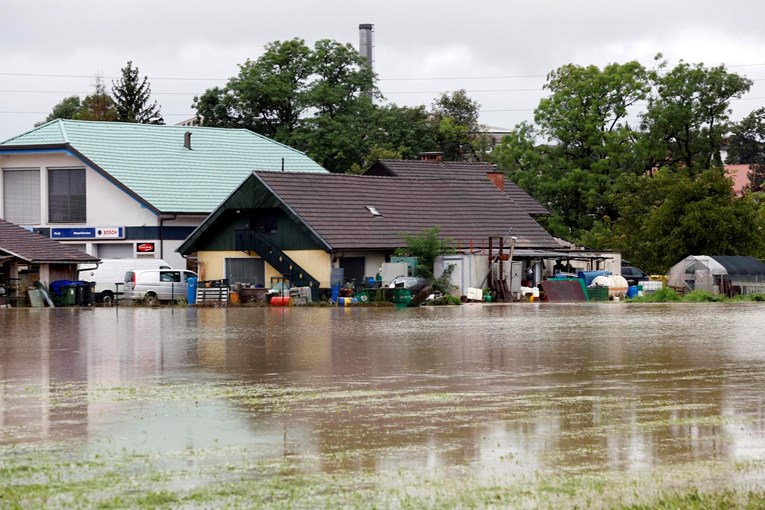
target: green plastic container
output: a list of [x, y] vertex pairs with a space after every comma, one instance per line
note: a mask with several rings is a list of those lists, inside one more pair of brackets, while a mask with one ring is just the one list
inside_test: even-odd
[[76, 301], [76, 293], [77, 285], [64, 285], [61, 290], [61, 306], [74, 306]]
[[392, 300], [395, 304], [403, 306], [407, 306], [412, 299], [412, 294], [409, 289], [401, 288], [395, 288], [394, 291], [394, 295]]
[[589, 301], [607, 301], [609, 297], [609, 291], [608, 287], [600, 286], [596, 286], [592, 287], [587, 287], [587, 294]]

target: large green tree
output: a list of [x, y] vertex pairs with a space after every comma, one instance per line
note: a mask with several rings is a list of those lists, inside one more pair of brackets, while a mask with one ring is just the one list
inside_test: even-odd
[[545, 87], [551, 95], [541, 100], [535, 112], [535, 124], [521, 124], [507, 136], [494, 152], [494, 159], [513, 180], [530, 192], [554, 212], [554, 216], [546, 220], [548, 228], [555, 234], [568, 238], [575, 238], [592, 227], [599, 217], [615, 215], [614, 195], [624, 175], [642, 171], [642, 166], [632, 148], [636, 135], [635, 129], [629, 122], [629, 108], [645, 98], [648, 92], [647, 71], [637, 61], [624, 64], [611, 64], [602, 69], [592, 66], [566, 65], [550, 73]]
[[151, 124], [164, 124], [159, 105], [155, 102], [151, 104], [151, 88], [147, 77], [140, 78], [138, 67], [133, 67], [132, 61], [128, 61], [126, 66], [121, 70], [122, 76], [117, 82], [113, 82], [112, 90], [118, 121], [125, 122]]
[[303, 150], [329, 170], [341, 172], [362, 160], [368, 145], [365, 138], [375, 111], [371, 99], [376, 96], [375, 77], [367, 62], [351, 45], [329, 40], [320, 40], [311, 48], [301, 39], [268, 43], [263, 54], [256, 60], [242, 64], [238, 75], [230, 79], [225, 87], [210, 89], [194, 100], [197, 115], [204, 125], [247, 128], [281, 142]]
[[748, 197], [740, 198], [733, 193], [730, 180], [719, 167], [708, 170], [694, 176], [690, 171], [676, 171], [664, 166], [651, 177], [635, 177], [632, 192], [620, 195], [617, 201], [620, 214], [617, 220], [604, 222], [586, 235], [589, 244], [620, 250], [625, 257], [648, 272], [663, 273], [673, 264], [690, 254], [733, 255], [763, 255], [765, 247], [765, 240], [761, 233], [765, 225], [760, 204]]
[[51, 112], [43, 122], [36, 123], [35, 126], [57, 119], [74, 119], [78, 118], [79, 111], [81, 107], [81, 100], [79, 96], [72, 96], [65, 98], [54, 106]]
[[723, 137], [729, 128], [730, 101], [742, 95], [751, 85], [750, 81], [720, 67], [708, 68], [681, 62], [669, 71], [662, 60], [656, 69], [649, 70], [638, 63], [610, 64], [605, 67], [566, 65], [550, 73], [546, 87], [551, 95], [541, 100], [535, 112], [535, 124], [520, 124], [494, 151], [495, 160], [514, 180], [551, 209], [555, 215], [547, 220], [547, 227], [555, 234], [575, 241], [590, 238], [587, 234], [598, 225], [618, 220], [624, 212], [618, 205], [620, 197], [639, 187], [661, 167], [695, 176], [710, 168], [721, 166], [720, 153]]
[[[695, 174], [710, 168], [722, 166], [721, 151], [724, 136], [730, 131], [730, 101], [739, 98], [751, 88], [751, 80], [729, 71], [723, 66], [708, 68], [700, 64], [690, 64], [682, 61], [670, 70], [666, 70], [666, 61], [661, 61], [658, 67], [650, 72], [653, 89], [643, 116], [644, 146], [648, 151], [653, 167], [667, 166], [671, 168], [683, 167]], [[661, 59], [661, 55], [657, 55], [657, 60]]]
[[449, 161], [459, 161], [482, 160], [485, 153], [481, 149], [483, 145], [481, 141], [485, 131], [479, 122], [480, 104], [469, 97], [463, 88], [452, 93], [442, 93], [433, 103], [431, 107], [431, 119], [438, 147], [444, 154], [444, 158]]

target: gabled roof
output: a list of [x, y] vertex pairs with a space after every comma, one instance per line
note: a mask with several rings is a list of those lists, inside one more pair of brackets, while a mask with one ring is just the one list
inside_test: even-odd
[[[209, 213], [254, 170], [300, 172], [328, 172], [301, 152], [245, 129], [233, 129], [64, 120], [58, 119], [1, 143], [0, 152], [15, 151], [66, 149], [157, 212], [180, 213]], [[191, 133], [191, 150], [184, 147], [186, 132]]]
[[225, 208], [243, 208], [251, 198], [240, 196], [242, 188], [253, 189], [251, 180], [278, 200], [282, 208], [330, 250], [367, 249], [391, 250], [404, 245], [402, 234], [416, 235], [428, 228], [439, 226], [441, 237], [450, 238], [463, 247], [486, 245], [489, 237], [505, 237], [509, 233], [517, 238], [516, 247], [554, 249], [560, 246], [540, 225], [487, 179], [451, 180], [364, 176], [344, 174], [288, 174], [269, 172], [256, 172], [178, 248], [181, 253], [194, 252], [196, 240], [209, 228], [213, 228], [216, 220]]
[[27, 262], [36, 264], [53, 263], [66, 264], [96, 262], [101, 259], [77, 250], [72, 247], [30, 231], [0, 218], [0, 257], [7, 254]]
[[[369, 175], [422, 178], [455, 179], [487, 179], [487, 173], [496, 172], [496, 168], [492, 164], [483, 162], [459, 162], [408, 160], [386, 160], [377, 161], [365, 174]], [[530, 215], [551, 215], [548, 210], [517, 185], [505, 177], [504, 184], [505, 192]]]

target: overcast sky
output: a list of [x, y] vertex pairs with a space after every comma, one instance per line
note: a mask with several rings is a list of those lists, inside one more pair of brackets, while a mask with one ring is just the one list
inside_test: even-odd
[[661, 51], [673, 66], [680, 60], [712, 66], [724, 63], [731, 69], [756, 81], [750, 93], [732, 105], [736, 120], [765, 104], [765, 3], [761, 0], [506, 0], [502, 1], [408, 0], [323, 0], [259, 1], [137, 0], [0, 0], [0, 141], [19, 134], [45, 118], [55, 104], [68, 95], [89, 95], [96, 73], [102, 73], [109, 88], [129, 59], [147, 76], [166, 122], [171, 125], [193, 116], [192, 98], [210, 87], [224, 84], [246, 59], [257, 59], [267, 42], [301, 37], [309, 43], [326, 38], [359, 46], [358, 24], [375, 24], [375, 65], [381, 91], [388, 101], [401, 105], [430, 104], [439, 93], [463, 88], [481, 104], [481, 123], [498, 128], [511, 128], [521, 120], [531, 120], [548, 72], [563, 64], [596, 65], [633, 60], [652, 66], [653, 56]]

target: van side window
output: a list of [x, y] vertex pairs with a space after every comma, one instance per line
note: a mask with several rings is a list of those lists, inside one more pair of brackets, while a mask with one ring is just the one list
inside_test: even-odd
[[180, 282], [180, 271], [161, 271], [160, 278], [160, 282]]

